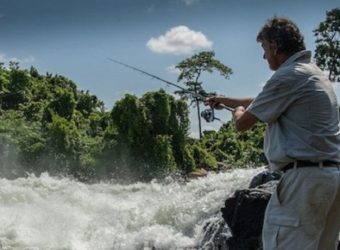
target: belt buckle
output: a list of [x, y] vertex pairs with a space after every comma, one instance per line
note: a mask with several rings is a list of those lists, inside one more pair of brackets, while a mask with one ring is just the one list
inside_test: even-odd
[[320, 161], [318, 162], [319, 168], [323, 168], [324, 166], [324, 162], [322, 161]]
[[294, 160], [293, 165], [293, 169], [295, 169], [296, 170], [298, 166], [298, 161], [296, 160]]

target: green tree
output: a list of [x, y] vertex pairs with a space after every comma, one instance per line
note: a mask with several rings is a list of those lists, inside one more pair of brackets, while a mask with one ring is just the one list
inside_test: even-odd
[[[140, 99], [146, 109], [147, 120], [151, 121], [148, 134], [149, 132], [154, 138], [160, 135], [167, 138], [165, 141], [164, 137], [161, 142], [171, 141], [170, 145], [172, 153], [178, 168], [182, 169], [184, 166], [184, 160], [185, 154], [184, 152], [189, 129], [188, 108], [185, 102], [178, 100], [171, 96], [161, 89], [160, 91], [154, 92], [148, 92]], [[157, 143], [152, 140], [150, 145]], [[158, 153], [154, 154], [158, 156]]]
[[243, 133], [239, 133], [236, 131], [233, 122], [229, 121], [221, 127], [218, 132], [205, 132], [205, 136], [201, 139], [201, 143], [207, 150], [210, 153], [215, 157], [217, 161], [237, 167], [256, 166], [262, 165], [267, 162], [263, 152], [263, 144], [265, 127], [265, 123], [257, 123], [249, 130]]
[[176, 100], [171, 96], [171, 109], [168, 126], [169, 126], [169, 132], [172, 136], [172, 144], [173, 152], [178, 168], [186, 172], [187, 172], [194, 168], [194, 164], [191, 159], [190, 152], [187, 147], [188, 142], [187, 141], [189, 130], [190, 123], [189, 116], [189, 111], [186, 102], [180, 100]]
[[5, 88], [8, 90], [3, 92], [2, 105], [2, 109], [18, 109], [19, 105], [29, 101], [31, 95], [30, 91], [30, 87], [31, 83], [29, 75], [27, 71], [21, 70], [19, 68], [19, 62], [10, 62], [9, 67], [10, 68], [7, 87]]
[[54, 174], [67, 173], [82, 179], [86, 176], [91, 176], [101, 169], [98, 161], [98, 157], [103, 149], [102, 144], [106, 129], [109, 125], [109, 113], [104, 111], [103, 104], [97, 97], [92, 95], [88, 92], [78, 91], [75, 83], [63, 76], [47, 74], [42, 76], [33, 66], [28, 70], [20, 68], [18, 63], [12, 61], [7, 68], [0, 62], [0, 149], [0, 172], [10, 176], [20, 176], [27, 172], [40, 173], [44, 170]]
[[8, 106], [4, 103], [4, 98], [6, 97], [9, 92], [8, 88], [9, 84], [9, 72], [4, 68], [4, 64], [2, 63], [0, 63], [0, 110], [4, 107]]
[[9, 110], [2, 113], [0, 121], [0, 167], [1, 173], [8, 177], [13, 177], [22, 176], [25, 171], [35, 171], [37, 167], [36, 164], [43, 156], [46, 147], [45, 140], [42, 136], [40, 123], [34, 122], [35, 123], [27, 122], [22, 112], [13, 110]]
[[[181, 72], [177, 80], [178, 81], [184, 81], [184, 83], [187, 87], [186, 91], [182, 90], [175, 92], [181, 95], [184, 100], [189, 100], [191, 101], [190, 105], [194, 105], [197, 109], [197, 113], [199, 126], [199, 133], [201, 139], [202, 133], [200, 111], [200, 105], [204, 100], [199, 96], [206, 96], [207, 94], [202, 85], [202, 82], [198, 80], [204, 72], [212, 73], [216, 69], [221, 75], [227, 79], [229, 78], [230, 74], [232, 74], [232, 70], [214, 58], [215, 54], [213, 51], [203, 51], [191, 57], [180, 62], [176, 67]], [[189, 93], [195, 93], [193, 95]]]
[[195, 161], [195, 166], [206, 169], [216, 169], [217, 167], [217, 161], [215, 157], [209, 152], [208, 152], [207, 148], [202, 145], [198, 141], [191, 146], [191, 148], [192, 154]]
[[103, 102], [98, 99], [95, 95], [92, 95], [88, 92], [90, 91], [83, 92], [85, 91], [79, 91], [77, 95], [77, 102], [76, 109], [80, 111], [86, 118], [88, 118], [90, 114], [94, 112], [99, 110], [102, 111], [104, 110], [104, 106]]
[[[127, 95], [116, 103], [111, 112], [112, 125], [107, 127], [104, 136], [104, 143], [103, 157], [106, 158], [105, 168], [111, 172], [142, 180], [149, 180], [153, 178], [163, 176], [176, 170], [177, 167], [183, 167], [190, 168], [190, 162], [185, 151], [185, 145], [189, 124], [187, 106], [184, 102], [166, 94], [164, 90], [154, 92], [148, 92], [140, 98], [132, 95]], [[111, 152], [111, 159], [110, 154], [107, 152]]]
[[[79, 132], [76, 127], [74, 121], [70, 121], [58, 115], [52, 115], [52, 122], [48, 124], [46, 129], [47, 145], [48, 143], [50, 157], [53, 161], [52, 167], [56, 167], [58, 171], [62, 171], [68, 173], [72, 171], [75, 172], [75, 167], [79, 164], [80, 156], [81, 145], [80, 136]], [[54, 169], [51, 170], [54, 171]]]
[[326, 20], [320, 23], [318, 27], [314, 30], [314, 34], [316, 37], [316, 44], [315, 57], [317, 65], [322, 69], [329, 71], [329, 80], [334, 81], [340, 82], [340, 8], [336, 8], [326, 12]]
[[56, 87], [54, 97], [52, 101], [47, 105], [46, 110], [46, 119], [50, 121], [54, 113], [62, 117], [68, 119], [66, 120], [71, 120], [76, 106], [76, 102], [75, 100], [74, 93], [68, 89], [63, 89], [60, 87]]

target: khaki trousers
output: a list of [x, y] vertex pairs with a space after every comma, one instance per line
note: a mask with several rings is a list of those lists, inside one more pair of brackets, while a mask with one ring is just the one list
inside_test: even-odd
[[304, 167], [289, 170], [284, 174], [270, 200], [267, 207], [265, 215], [263, 231], [263, 240], [264, 250], [271, 250], [275, 249], [286, 250], [336, 250], [338, 242], [340, 227], [340, 171], [339, 167], [326, 167], [322, 168], [316, 167]]

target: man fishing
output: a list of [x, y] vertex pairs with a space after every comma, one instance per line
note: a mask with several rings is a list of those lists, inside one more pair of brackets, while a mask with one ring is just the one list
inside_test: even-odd
[[337, 246], [340, 227], [340, 144], [339, 109], [334, 91], [330, 81], [326, 78], [321, 70], [311, 62], [311, 52], [306, 50], [303, 37], [298, 28], [291, 20], [285, 18], [273, 17], [266, 22], [258, 34], [257, 41], [261, 44], [264, 51], [263, 58], [268, 62], [270, 69], [275, 72], [255, 98], [247, 98], [241, 99], [217, 96], [206, 99], [206, 104], [214, 108], [218, 108], [220, 104], [234, 108], [233, 115], [236, 129], [241, 132], [250, 129], [258, 120], [267, 123], [264, 150], [271, 169], [282, 170], [284, 174], [270, 200], [266, 210], [263, 231], [263, 242], [264, 250], [280, 249], [285, 250], [335, 250]]

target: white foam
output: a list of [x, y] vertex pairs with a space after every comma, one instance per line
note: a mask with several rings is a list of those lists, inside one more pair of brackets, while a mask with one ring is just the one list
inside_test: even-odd
[[61, 179], [51, 177], [47, 174], [43, 174], [39, 177], [32, 176], [14, 180], [0, 179], [0, 249], [26, 250], [79, 250], [108, 249], [121, 250], [150, 249], [154, 246], [158, 249], [187, 249], [198, 244], [202, 226], [204, 221], [218, 212], [223, 205], [225, 199], [237, 189], [248, 186], [251, 177], [261, 170], [251, 169], [249, 170], [236, 170], [229, 173], [211, 174], [206, 177], [191, 181], [185, 184], [176, 182], [162, 183], [152, 182], [147, 184], [143, 183], [138, 183], [131, 185], [121, 185], [102, 183], [89, 185], [65, 178]]

